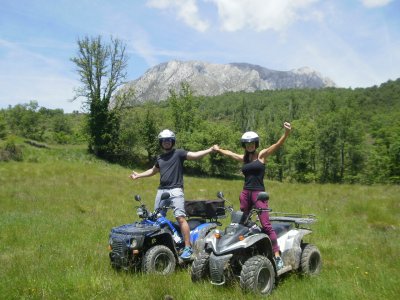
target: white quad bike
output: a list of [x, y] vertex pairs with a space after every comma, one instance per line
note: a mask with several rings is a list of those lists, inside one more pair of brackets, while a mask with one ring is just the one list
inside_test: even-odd
[[[316, 275], [320, 272], [322, 265], [321, 254], [317, 247], [303, 242], [303, 237], [311, 233], [311, 229], [304, 227], [317, 221], [314, 215], [306, 215], [279, 213], [271, 213], [270, 220], [277, 235], [284, 267], [277, 271], [272, 245], [268, 235], [263, 232], [258, 224], [251, 220], [252, 216], [260, 214], [264, 209], [252, 209], [247, 216], [242, 211], [231, 211], [231, 223], [222, 231], [215, 229], [205, 240], [206, 245], [205, 250], [197, 254], [192, 264], [191, 273], [191, 278], [193, 282], [208, 280], [215, 285], [223, 285], [238, 279], [243, 292], [253, 292], [257, 294], [266, 295], [271, 293], [279, 277], [290, 271], [298, 271], [304, 274]], [[257, 201], [267, 201], [269, 197], [266, 191], [258, 194]], [[219, 192], [218, 197], [225, 200], [223, 194]]]

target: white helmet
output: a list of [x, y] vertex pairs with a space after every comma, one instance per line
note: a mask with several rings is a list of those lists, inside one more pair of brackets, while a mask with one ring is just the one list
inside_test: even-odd
[[252, 131], [247, 131], [249, 132], [246, 132], [242, 135], [241, 140], [242, 146], [245, 147], [245, 143], [255, 142], [256, 148], [259, 146], [259, 138], [258, 134]]
[[166, 139], [171, 139], [172, 141], [172, 145], [174, 145], [176, 140], [175, 133], [168, 129], [165, 129], [159, 133], [158, 138], [160, 144], [161, 146], [162, 141]]

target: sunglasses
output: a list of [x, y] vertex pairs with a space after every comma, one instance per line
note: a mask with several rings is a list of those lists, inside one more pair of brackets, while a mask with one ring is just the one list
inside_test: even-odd
[[166, 139], [162, 139], [162, 143], [163, 142], [169, 143], [167, 142], [172, 143], [173, 141], [173, 139], [169, 138], [164, 138]]
[[255, 145], [255, 142], [246, 142], [245, 145], [248, 146]]

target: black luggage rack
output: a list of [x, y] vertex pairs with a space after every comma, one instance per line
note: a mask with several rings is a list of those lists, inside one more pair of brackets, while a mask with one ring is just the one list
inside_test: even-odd
[[225, 212], [225, 201], [220, 199], [215, 200], [185, 200], [185, 211], [189, 217], [198, 217], [210, 219], [217, 219], [226, 217]]

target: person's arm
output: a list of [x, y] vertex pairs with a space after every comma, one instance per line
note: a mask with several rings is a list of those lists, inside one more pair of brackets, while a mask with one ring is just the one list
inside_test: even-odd
[[242, 162], [243, 162], [243, 155], [232, 152], [232, 151], [220, 148], [219, 149], [218, 145], [216, 151], [235, 160]]
[[154, 175], [159, 172], [159, 169], [155, 166], [152, 167], [152, 168], [145, 171], [141, 173], [138, 173], [134, 171], [132, 171], [132, 173], [129, 177], [133, 180], [145, 177], [149, 177]]
[[259, 159], [263, 159], [274, 153], [275, 151], [279, 149], [289, 135], [291, 130], [291, 124], [287, 122], [284, 123], [285, 132], [276, 143], [267, 148], [260, 151], [259, 155]]
[[195, 152], [190, 152], [192, 151], [187, 152], [187, 157], [185, 157], [189, 160], [197, 160], [201, 158], [210, 153], [215, 151], [215, 145], [207, 149]]

